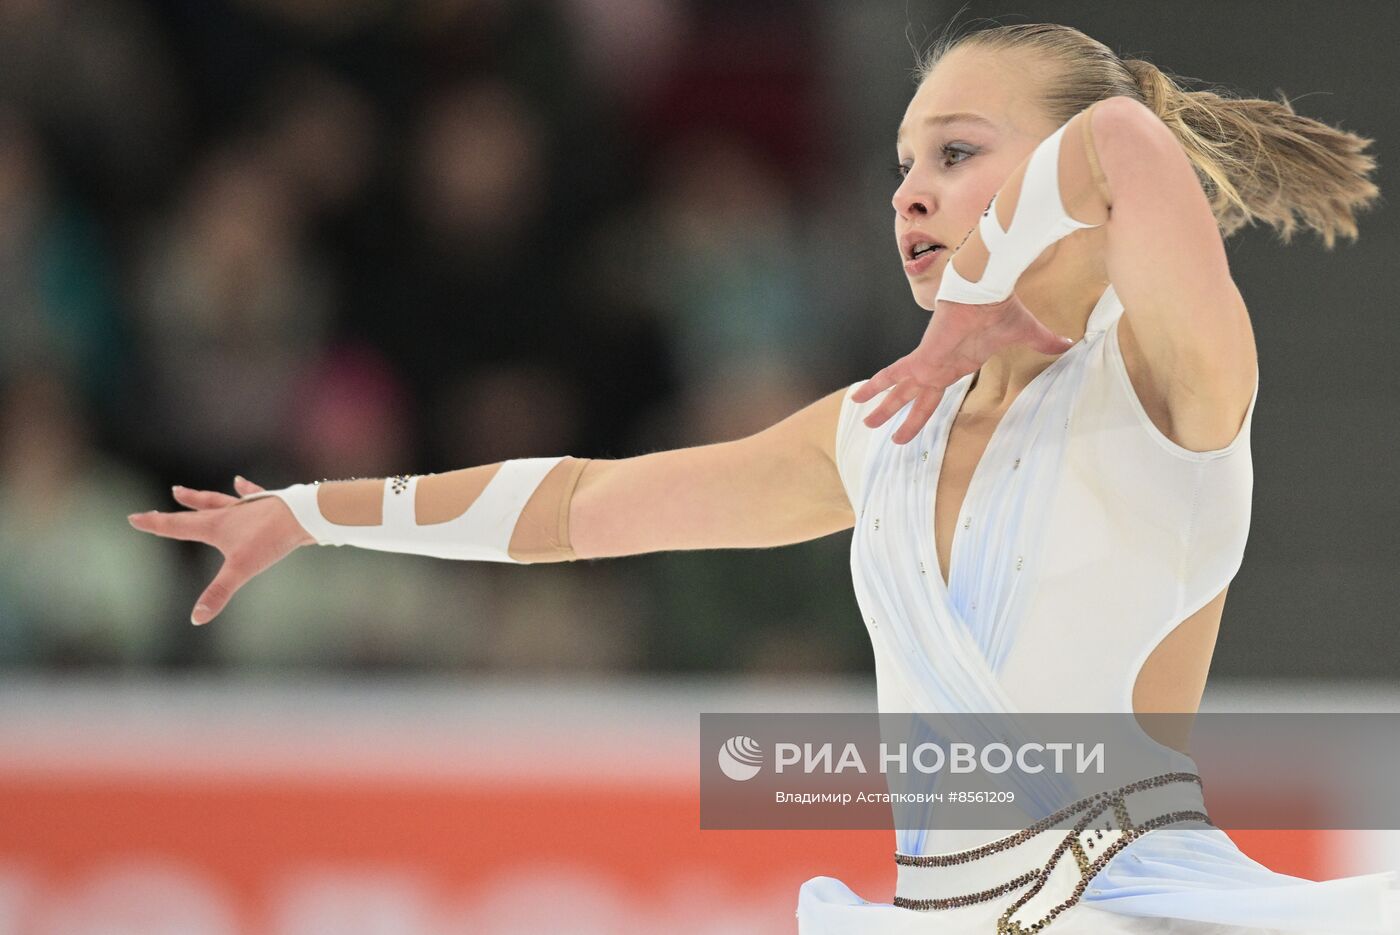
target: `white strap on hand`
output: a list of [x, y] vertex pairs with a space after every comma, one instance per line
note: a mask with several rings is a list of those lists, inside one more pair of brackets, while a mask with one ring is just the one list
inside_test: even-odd
[[456, 518], [439, 523], [419, 525], [416, 521], [416, 491], [419, 477], [385, 479], [381, 523], [377, 525], [346, 525], [329, 522], [320, 511], [317, 496], [318, 484], [298, 484], [282, 489], [258, 492], [241, 497], [242, 502], [274, 495], [288, 505], [298, 522], [320, 545], [348, 545], [375, 550], [416, 554], [451, 559], [520, 563], [507, 553], [520, 513], [546, 475], [566, 456], [505, 460], [470, 507]]
[[1076, 220], [1065, 212], [1059, 189], [1058, 165], [1061, 142], [1068, 121], [1037, 146], [1030, 157], [1008, 231], [1002, 231], [996, 212], [999, 191], [979, 221], [979, 229], [989, 255], [982, 277], [973, 284], [955, 270], [952, 257], [945, 266], [936, 299], [974, 305], [999, 303], [1010, 297], [1020, 276], [1045, 249], [1058, 240], [1079, 229], [1101, 226]]

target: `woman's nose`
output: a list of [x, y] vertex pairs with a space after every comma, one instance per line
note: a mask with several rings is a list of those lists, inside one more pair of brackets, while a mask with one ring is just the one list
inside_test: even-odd
[[926, 196], [906, 190], [906, 185], [901, 185], [892, 198], [892, 204], [896, 213], [905, 218], [915, 215], [928, 214], [928, 202]]

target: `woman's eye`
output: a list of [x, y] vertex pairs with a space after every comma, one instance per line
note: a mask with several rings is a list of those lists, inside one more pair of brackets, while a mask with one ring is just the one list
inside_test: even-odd
[[[945, 168], [950, 168], [959, 164], [973, 154], [971, 151], [945, 144], [940, 150], [944, 158], [943, 164]], [[896, 177], [901, 180], [906, 177], [912, 166], [902, 162], [894, 166], [893, 170]], [[949, 164], [948, 159], [954, 156], [960, 156], [965, 158], [955, 160]]]
[[[946, 145], [940, 149], [946, 160], [950, 155], [960, 155], [965, 157], [969, 157], [973, 154], [968, 150], [954, 147], [950, 145]], [[956, 165], [965, 160], [960, 160], [952, 164]]]

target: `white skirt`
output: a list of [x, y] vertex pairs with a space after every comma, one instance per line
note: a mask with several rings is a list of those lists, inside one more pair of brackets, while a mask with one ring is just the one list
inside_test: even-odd
[[[1400, 935], [1400, 870], [1319, 882], [1276, 873], [1244, 854], [1221, 829], [1160, 827], [1132, 839], [1086, 881], [1073, 860], [1061, 858], [1045, 869], [1041, 889], [999, 925], [1010, 907], [1036, 885], [1030, 881], [992, 898], [952, 907], [916, 908], [864, 900], [839, 880], [822, 875], [808, 880], [798, 892], [798, 935], [992, 935], [1035, 931], [1033, 924], [1067, 901], [1042, 927], [1051, 935], [1282, 935], [1332, 935], [1371, 934]], [[934, 887], [938, 895], [987, 893], [1014, 880], [1006, 852], [961, 865], [920, 868], [901, 867], [896, 899], [917, 899], [918, 870], [945, 871]], [[1071, 831], [1043, 831], [1013, 852], [1048, 855]], [[1122, 833], [1114, 829], [1095, 841], [1101, 851]], [[956, 890], [936, 889], [955, 881]], [[1085, 842], [1092, 831], [1078, 835]]]

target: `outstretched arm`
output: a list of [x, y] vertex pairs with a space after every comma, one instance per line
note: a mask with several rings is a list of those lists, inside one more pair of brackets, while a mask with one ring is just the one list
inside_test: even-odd
[[175, 490], [176, 499], [191, 511], [134, 513], [129, 519], [136, 528], [159, 535], [214, 544], [226, 557], [221, 570], [199, 599], [191, 621], [202, 624], [217, 615], [240, 586], [302, 545], [344, 545], [449, 558], [531, 563], [620, 556], [665, 550], [772, 547], [808, 540], [849, 528], [854, 520], [835, 463], [835, 433], [844, 389], [831, 393], [767, 429], [739, 440], [611, 460], [563, 457], [520, 459], [424, 476], [318, 482], [269, 491], [239, 480], [239, 497], [212, 491]]

